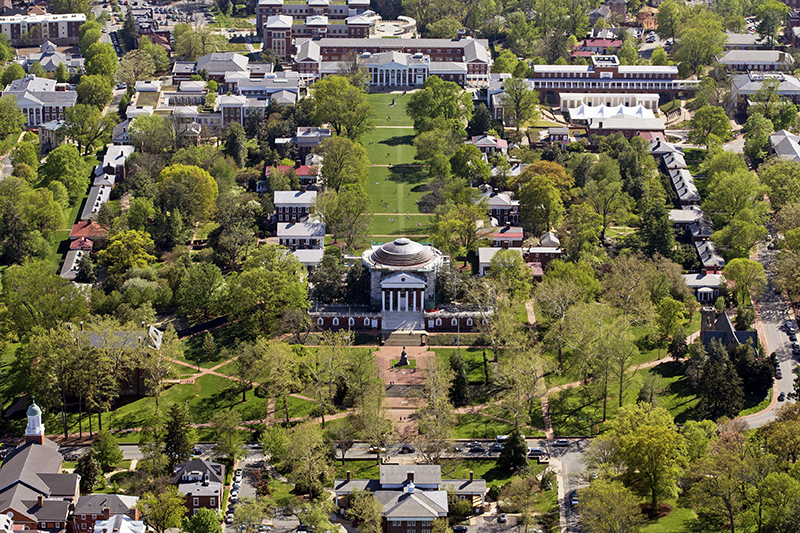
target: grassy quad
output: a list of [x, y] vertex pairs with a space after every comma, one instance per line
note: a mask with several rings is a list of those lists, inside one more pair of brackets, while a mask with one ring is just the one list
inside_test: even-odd
[[[377, 126], [404, 126], [409, 127], [413, 126], [413, 121], [406, 114], [405, 109], [405, 105], [409, 99], [409, 94], [404, 95], [401, 93], [375, 93], [367, 95], [367, 100], [370, 104], [375, 114], [373, 118], [373, 123]], [[394, 107], [391, 105], [393, 100], [395, 103]]]

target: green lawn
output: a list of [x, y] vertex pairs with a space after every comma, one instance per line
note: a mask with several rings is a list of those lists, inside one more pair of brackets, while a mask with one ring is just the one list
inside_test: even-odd
[[[413, 126], [413, 121], [405, 114], [405, 106], [410, 97], [410, 93], [404, 96], [400, 94], [377, 93], [367, 95], [367, 100], [370, 104], [375, 114], [373, 118], [373, 124], [377, 126]], [[391, 105], [393, 100], [395, 103], [394, 107]]]
[[[374, 236], [415, 235], [429, 235], [429, 228], [430, 216], [424, 215], [377, 215], [373, 216], [370, 230], [370, 234]], [[390, 241], [392, 237], [375, 237], [376, 241]]]
[[461, 439], [494, 438], [498, 435], [505, 435], [511, 433], [514, 428], [512, 424], [508, 424], [479, 414], [462, 414], [458, 416], [458, 420], [454, 434], [454, 438]]
[[[416, 359], [408, 359], [408, 363], [407, 368], [413, 368], [411, 369], [417, 368], [417, 364]], [[393, 367], [399, 363], [399, 359], [391, 359], [391, 366]]]
[[[420, 199], [427, 191], [428, 176], [427, 169], [420, 167], [370, 167], [365, 189], [373, 200], [372, 209], [374, 213], [394, 213], [398, 214], [407, 212], [414, 214], [419, 213], [416, 201]], [[388, 205], [382, 204], [381, 199]]]
[[352, 479], [377, 479], [379, 476], [379, 466], [375, 460], [370, 459], [366, 460], [360, 460], [346, 461], [343, 466], [341, 460], [335, 461], [336, 465], [336, 479], [346, 479], [347, 472], [350, 471]]
[[419, 164], [414, 159], [416, 155], [416, 149], [413, 145], [414, 135], [414, 129], [398, 128], [376, 128], [366, 133], [360, 140], [366, 151], [371, 164], [378, 165]]
[[711, 533], [716, 531], [715, 527], [711, 529], [706, 528], [711, 524], [700, 524], [696, 514], [693, 510], [685, 507], [681, 507], [678, 502], [672, 500], [663, 503], [672, 505], [674, 510], [668, 515], [658, 520], [650, 522], [645, 527], [641, 529], [641, 533], [672, 533], [702, 531], [705, 533]]
[[199, 225], [195, 233], [195, 238], [199, 240], [207, 239], [210, 233], [220, 225], [216, 222], [207, 222]]
[[[485, 372], [483, 358], [483, 353], [484, 349], [480, 348], [468, 348], [462, 347], [460, 350], [467, 366], [469, 382], [474, 383], [485, 383]], [[437, 348], [434, 350], [437, 357], [443, 357], [443, 359], [448, 365], [450, 356], [458, 350], [458, 348]], [[487, 351], [487, 360], [491, 363], [493, 356], [490, 351]], [[489, 367], [489, 374], [491, 378], [491, 364]]]
[[135, 106], [151, 106], [156, 107], [159, 100], [160, 92], [156, 91], [150, 92], [139, 92], [136, 102]]

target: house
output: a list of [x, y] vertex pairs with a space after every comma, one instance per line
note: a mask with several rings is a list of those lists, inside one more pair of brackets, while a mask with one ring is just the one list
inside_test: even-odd
[[627, 17], [627, 4], [625, 0], [606, 0], [605, 5], [608, 6], [612, 13], [617, 15], [620, 17], [620, 21], [624, 22]]
[[723, 275], [719, 274], [684, 274], [683, 277], [687, 285], [698, 301], [712, 303], [725, 291], [727, 284]]
[[484, 276], [489, 273], [491, 260], [499, 250], [511, 250], [520, 253], [522, 256], [522, 251], [521, 247], [505, 248], [498, 246], [494, 246], [490, 247], [478, 247], [478, 276]]
[[99, 167], [103, 173], [115, 175], [118, 180], [124, 180], [125, 176], [125, 161], [134, 153], [134, 147], [130, 146], [121, 146], [113, 145], [108, 147], [102, 163]]
[[754, 50], [763, 48], [763, 43], [760, 42], [760, 37], [758, 34], [742, 33], [726, 33], [727, 38], [722, 47], [726, 50]]
[[13, 520], [15, 530], [62, 530], [66, 528], [71, 508], [79, 498], [79, 474], [61, 474], [62, 459], [58, 445], [45, 437], [45, 430], [42, 420], [42, 410], [33, 402], [27, 411], [27, 424], [24, 443], [10, 451], [6, 456], [0, 469], [0, 512]]
[[56, 148], [62, 144], [65, 136], [59, 131], [64, 126], [65, 122], [62, 120], [52, 120], [39, 125], [38, 134], [40, 145], [42, 152], [48, 152]]
[[102, 207], [109, 201], [111, 192], [113, 186], [103, 185], [99, 185], [97, 186], [92, 186], [89, 191], [89, 194], [83, 209], [80, 220], [83, 221], [96, 217]]
[[701, 266], [701, 272], [705, 274], [717, 274], [721, 273], [725, 266], [726, 262], [717, 252], [713, 242], [709, 240], [703, 241], [695, 241], [694, 244]]
[[[95, 525], [110, 520], [114, 517], [123, 516], [133, 521], [141, 519], [141, 514], [137, 507], [138, 497], [113, 494], [89, 494], [80, 496], [73, 512], [73, 533], [87, 533], [95, 530]], [[112, 527], [107, 531], [116, 531]]]
[[279, 138], [275, 140], [276, 144], [284, 144], [282, 145], [292, 144], [297, 146], [298, 156], [301, 161], [308, 155], [324, 140], [332, 136], [332, 132], [329, 128], [309, 127], [302, 127], [298, 128], [295, 136], [290, 138]]
[[669, 178], [678, 197], [679, 204], [683, 206], [699, 205], [701, 199], [692, 177], [688, 170], [684, 169], [675, 169], [668, 172]]
[[607, 5], [603, 5], [599, 7], [594, 9], [589, 12], [589, 26], [594, 27], [597, 21], [602, 18], [607, 22], [612, 10]]
[[486, 228], [490, 230], [485, 235], [491, 242], [491, 246], [507, 249], [508, 248], [521, 248], [524, 237], [522, 227], [518, 226], [512, 226], [511, 224], [507, 224], [498, 228]]
[[488, 204], [488, 212], [489, 216], [496, 220], [498, 225], [503, 225], [510, 224], [515, 225], [519, 223], [519, 201], [514, 199], [512, 192], [496, 192], [487, 186], [479, 198], [481, 200], [486, 200]]
[[[421, 86], [428, 77], [434, 75], [445, 81], [451, 81], [463, 87], [467, 85], [468, 66], [464, 61], [452, 62], [432, 62], [429, 55], [419, 52], [413, 55], [397, 51], [389, 51], [375, 54], [368, 52], [364, 52], [361, 57], [370, 85], [380, 87], [408, 87]], [[339, 74], [344, 67], [341, 61], [321, 61], [318, 70], [320, 77]]]
[[649, 152], [652, 156], [657, 157], [664, 156], [668, 154], [677, 153], [683, 155], [683, 151], [682, 147], [669, 143], [664, 140], [659, 139], [651, 142], [649, 148]]
[[273, 203], [274, 203], [277, 222], [302, 222], [306, 220], [310, 212], [311, 206], [315, 203], [317, 196], [317, 191], [275, 191]]
[[548, 130], [548, 141], [553, 144], [560, 144], [562, 148], [563, 148], [572, 141], [570, 135], [569, 128], [565, 127], [549, 127]]
[[277, 234], [280, 245], [284, 246], [293, 251], [299, 249], [318, 249], [323, 247], [326, 228], [325, 223], [317, 222], [312, 219], [303, 222], [289, 223], [282, 222], [277, 224]]
[[[2, 94], [16, 96], [17, 106], [22, 112], [26, 119], [26, 125], [31, 127], [54, 120], [63, 120], [65, 109], [75, 105], [77, 101], [77, 92], [70, 90], [58, 90], [55, 80], [45, 79], [29, 75], [22, 79], [14, 80]], [[2, 24], [2, 17], [0, 17], [0, 24]]]
[[663, 167], [668, 171], [677, 170], [687, 169], [684, 154], [680, 152], [675, 151], [666, 153], [661, 158]]
[[94, 220], [79, 220], [72, 228], [69, 236], [69, 240], [74, 240], [83, 238], [87, 238], [92, 240], [99, 239], [105, 239], [108, 235], [108, 229]]
[[60, 64], [64, 65], [69, 73], [74, 73], [84, 67], [84, 60], [82, 57], [58, 52], [56, 45], [50, 41], [46, 41], [41, 44], [39, 52], [29, 54], [27, 58], [27, 66], [29, 68], [36, 63], [40, 64], [47, 73], [54, 73]]
[[317, 249], [297, 249], [292, 252], [295, 257], [305, 266], [309, 275], [311, 275], [322, 260], [324, 255], [324, 248], [319, 248]]
[[800, 162], [800, 136], [795, 135], [785, 130], [780, 130], [770, 135], [770, 153], [776, 155], [782, 159], [798, 162]]
[[746, 74], [734, 75], [731, 79], [732, 98], [737, 102], [737, 105], [740, 110], [746, 110], [753, 102], [749, 99], [758, 92], [762, 87], [764, 81], [768, 79], [777, 80], [778, 83], [776, 92], [778, 96], [785, 98], [795, 104], [800, 103], [800, 81], [797, 77], [779, 72], [757, 72], [753, 71]]
[[566, 255], [560, 245], [560, 241], [556, 235], [552, 232], [547, 232], [542, 235], [538, 246], [523, 247], [522, 251], [524, 259], [531, 267], [534, 271], [537, 269], [541, 272], [546, 269], [549, 263]]
[[118, 514], [109, 519], [97, 522], [92, 533], [107, 533], [112, 530], [115, 533], [146, 533], [150, 529], [140, 520], [135, 520], [125, 515]]
[[430, 533], [433, 520], [446, 517], [449, 511], [448, 500], [448, 490], [460, 499], [465, 499], [472, 502], [473, 507], [481, 513], [485, 505], [486, 483], [484, 479], [477, 479], [470, 473], [470, 479], [442, 479], [440, 465], [380, 465], [379, 479], [351, 479], [348, 471], [347, 479], [338, 479], [334, 481], [334, 492], [337, 505], [342, 509], [349, 506], [348, 498], [351, 493], [361, 491], [372, 492], [382, 508], [382, 524], [384, 533]]
[[719, 318], [715, 318], [716, 314], [716, 310], [712, 307], [704, 307], [700, 309], [701, 319], [700, 340], [705, 347], [708, 347], [712, 339], [718, 339], [724, 347], [729, 350], [744, 344], [750, 344], [757, 353], [758, 347], [758, 336], [756, 331], [737, 331], [726, 313], [720, 314]]
[[187, 509], [186, 516], [193, 516], [196, 510], [207, 508], [214, 510], [220, 510], [225, 476], [225, 466], [202, 459], [193, 459], [187, 462], [177, 465], [173, 470], [173, 476], [171, 482], [182, 493], [186, 496], [185, 505]]
[[162, 83], [160, 80], [141, 80], [135, 82], [135, 92], [161, 92]]
[[233, 52], [215, 52], [201, 57], [195, 62], [176, 61], [173, 66], [172, 74], [173, 78], [173, 85], [178, 85], [183, 81], [191, 81], [191, 77], [202, 71], [206, 73], [208, 80], [212, 80], [218, 83], [220, 93], [224, 94], [232, 90], [225, 78], [234, 74], [238, 74], [249, 79], [260, 79], [273, 72], [274, 65], [270, 63], [251, 63], [247, 56]]
[[133, 142], [128, 131], [132, 120], [128, 118], [114, 127], [112, 134], [112, 143], [115, 145], [119, 145], [123, 146], [128, 145], [133, 145]]
[[619, 39], [587, 38], [578, 45], [578, 50], [589, 52], [593, 54], [605, 54], [612, 53], [622, 47], [622, 41]]
[[762, 71], [793, 70], [794, 61], [791, 55], [786, 52], [775, 50], [730, 50], [717, 60], [722, 65], [737, 72]]
[[638, 108], [640, 107], [655, 113], [658, 109], [659, 101], [659, 94], [634, 93], [563, 93], [558, 95], [562, 112], [569, 112], [570, 109], [576, 109], [582, 106], [597, 107], [607, 107], [616, 108], [620, 106], [631, 108]]
[[70, 248], [65, 256], [65, 259], [60, 272], [60, 277], [68, 281], [74, 281], [79, 273], [80, 262], [83, 257], [91, 254], [91, 250], [86, 250], [79, 248], [74, 249]]
[[[284, 38], [289, 40], [302, 37], [345, 38], [367, 37], [374, 33], [375, 21], [380, 19], [370, 9], [370, 0], [258, 0], [256, 31], [264, 38], [265, 48], [271, 48], [269, 39]], [[276, 19], [286, 21], [280, 27], [270, 23]], [[285, 31], [286, 35], [272, 34], [276, 29]]]
[[477, 136], [474, 136], [464, 144], [471, 144], [477, 147], [481, 152], [487, 156], [491, 156], [496, 153], [508, 154], [508, 143], [506, 140], [497, 138], [489, 135], [481, 135]]
[[673, 225], [677, 229], [686, 230], [694, 223], [703, 218], [703, 210], [698, 206], [690, 206], [685, 209], [673, 209], [668, 211], [668, 216]]

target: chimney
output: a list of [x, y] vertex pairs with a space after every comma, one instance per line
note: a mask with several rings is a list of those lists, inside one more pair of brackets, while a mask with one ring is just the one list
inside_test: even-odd
[[84, 322], [82, 321], [80, 321], [80, 330], [83, 331], [84, 329]]
[[109, 507], [103, 507], [102, 512], [103, 519], [107, 520], [110, 519], [111, 516], [110, 509]]
[[346, 473], [346, 477], [347, 481], [350, 481], [351, 479], [351, 471], [348, 470]]
[[414, 473], [413, 471], [411, 472], [407, 472], [407, 480], [409, 483], [413, 483], [414, 481]]
[[37, 502], [40, 508], [41, 506], [42, 508], [44, 501], [44, 496], [40, 494], [39, 494], [37, 498]]
[[470, 481], [473, 481], [474, 477], [474, 472], [472, 471], [470, 471], [470, 473], [469, 477]]
[[145, 321], [143, 321], [141, 322], [142, 328], [142, 329], [146, 329], [146, 325]]

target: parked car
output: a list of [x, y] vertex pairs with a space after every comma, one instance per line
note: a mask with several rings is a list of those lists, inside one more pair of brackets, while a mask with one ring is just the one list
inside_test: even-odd
[[456, 452], [462, 452], [463, 450], [464, 449], [460, 446], [456, 445], [453, 447], [453, 451]]
[[499, 452], [503, 450], [504, 446], [503, 444], [499, 443], [495, 443], [490, 447], [490, 451], [495, 452]]
[[505, 523], [507, 522], [507, 518], [505, 514], [500, 514], [498, 517], [497, 522], [500, 523]]
[[459, 525], [457, 525], [452, 527], [452, 531], [455, 533], [466, 533], [468, 529], [467, 526]]
[[531, 447], [533, 448], [529, 448], [529, 450], [528, 454], [533, 457], [543, 456], [547, 456], [547, 451], [542, 448], [538, 448]]
[[793, 354], [798, 355], [796, 354], [800, 354], [800, 344], [797, 344], [799, 343], [795, 341], [792, 345]]
[[469, 451], [472, 453], [482, 453], [486, 451], [486, 449], [482, 446], [472, 446]]
[[782, 379], [782, 373], [780, 369], [777, 369], [776, 374], [776, 379]]
[[778, 397], [778, 401], [780, 402], [785, 401], [786, 397], [786, 396], [785, 392], [781, 392]]
[[570, 504], [572, 508], [577, 507], [579, 502], [578, 500], [578, 496], [577, 491], [573, 491], [570, 498]]
[[385, 445], [381, 445], [379, 446], [370, 446], [369, 451], [369, 453], [382, 453], [387, 451]]
[[403, 445], [400, 450], [401, 453], [413, 453], [416, 451], [415, 450], [412, 446], [408, 445]]
[[226, 521], [225, 519], [226, 524], [232, 524], [234, 520], [234, 515], [233, 513], [229, 513], [226, 517]]
[[793, 322], [791, 320], [787, 320], [785, 323], [786, 330], [789, 332], [793, 332], [795, 330]]
[[240, 484], [239, 482], [235, 482], [233, 485], [233, 489], [238, 491], [240, 488]]
[[568, 447], [570, 444], [569, 440], [565, 439], [557, 439], [554, 443], [553, 445], [559, 447]]

